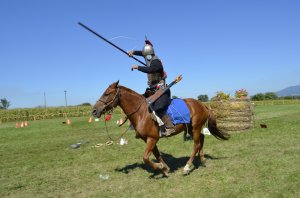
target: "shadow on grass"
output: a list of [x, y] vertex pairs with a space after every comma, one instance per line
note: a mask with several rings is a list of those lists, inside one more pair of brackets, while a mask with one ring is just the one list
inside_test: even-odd
[[[171, 170], [168, 172], [172, 173], [177, 171], [185, 166], [189, 158], [188, 156], [182, 157], [177, 158], [169, 154], [165, 153], [162, 152], [161, 155], [164, 160]], [[161, 173], [160, 171], [156, 171], [154, 170], [149, 166], [143, 163], [135, 163], [133, 164], [127, 165], [121, 168], [116, 168], [115, 171], [121, 172], [127, 174], [136, 169], [143, 169], [150, 173], [154, 174], [149, 177], [151, 178], [157, 178], [157, 175], [160, 175]], [[192, 171], [202, 166], [202, 167], [206, 167], [205, 162], [201, 162], [198, 156], [196, 156], [193, 162], [194, 167]], [[208, 154], [205, 154], [204, 157], [208, 160], [218, 160], [222, 158], [212, 156]], [[154, 162], [158, 162], [155, 159]]]

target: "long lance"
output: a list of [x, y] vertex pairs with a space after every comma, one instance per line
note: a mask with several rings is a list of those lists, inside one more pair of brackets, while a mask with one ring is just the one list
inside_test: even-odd
[[[87, 30], [91, 32], [96, 35], [96, 36], [100, 38], [111, 45], [119, 50], [128, 56], [128, 54], [127, 52], [113, 43], [97, 33], [85, 25], [80, 22], [78, 22], [78, 24]], [[132, 58], [145, 66], [148, 66], [145, 63], [136, 58], [132, 56], [130, 56], [128, 57]]]

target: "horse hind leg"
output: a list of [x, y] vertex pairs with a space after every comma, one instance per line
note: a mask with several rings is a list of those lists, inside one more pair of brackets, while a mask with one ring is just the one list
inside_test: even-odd
[[193, 137], [194, 143], [192, 155], [190, 157], [183, 170], [183, 172], [185, 175], [190, 173], [192, 170], [193, 162], [197, 153], [198, 153], [200, 147], [199, 134], [199, 130], [197, 129], [193, 129]]
[[184, 130], [183, 140], [186, 141], [192, 140], [193, 138], [193, 134], [188, 130]]

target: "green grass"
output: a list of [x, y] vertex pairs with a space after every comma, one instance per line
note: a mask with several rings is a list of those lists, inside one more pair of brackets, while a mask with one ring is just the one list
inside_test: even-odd
[[[195, 160], [195, 170], [187, 176], [182, 176], [182, 170], [192, 150], [192, 142], [183, 142], [182, 134], [166, 139], [161, 139], [158, 144], [160, 150], [171, 169], [170, 178], [162, 178], [143, 163], [142, 158], [145, 146], [144, 142], [135, 139], [134, 131], [129, 131], [123, 136], [130, 142], [123, 146], [116, 144], [95, 148], [94, 144], [105, 143], [108, 139], [103, 122], [87, 123], [88, 117], [73, 118], [71, 126], [62, 124], [63, 119], [31, 121], [28, 127], [16, 129], [13, 122], [0, 124], [0, 197], [230, 197], [300, 197], [300, 143], [300, 105], [287, 105], [257, 106], [255, 110], [255, 125], [253, 130], [234, 134], [229, 141], [219, 141], [210, 136], [206, 136], [204, 150], [208, 159], [205, 167], [199, 166], [199, 160]], [[127, 127], [118, 128], [115, 123], [119, 116], [115, 116], [108, 124], [109, 133], [113, 138], [117, 138]], [[70, 145], [78, 142], [84, 142], [79, 149], [71, 149]], [[268, 129], [258, 127], [260, 123], [268, 124]], [[100, 179], [99, 174], [110, 176], [107, 180]]]

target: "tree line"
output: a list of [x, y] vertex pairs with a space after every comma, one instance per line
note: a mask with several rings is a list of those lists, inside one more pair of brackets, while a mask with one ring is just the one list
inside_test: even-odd
[[[300, 95], [292, 96], [288, 96], [280, 97], [274, 92], [268, 92], [264, 93], [259, 93], [254, 95], [250, 97], [251, 100], [256, 101], [270, 100], [283, 99], [300, 99]], [[10, 105], [10, 103], [6, 98], [2, 98], [1, 100], [0, 98], [0, 109], [8, 109]], [[197, 100], [204, 102], [208, 102], [209, 100], [209, 99], [208, 95], [204, 94], [203, 95], [199, 95], [197, 96]], [[89, 103], [83, 103], [79, 105], [77, 106], [91, 106], [91, 104]], [[172, 96], [173, 99], [179, 98], [176, 96]]]

